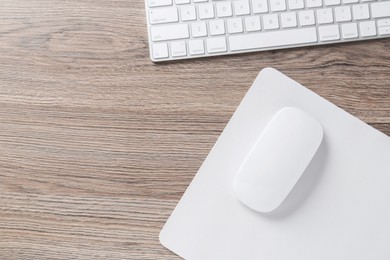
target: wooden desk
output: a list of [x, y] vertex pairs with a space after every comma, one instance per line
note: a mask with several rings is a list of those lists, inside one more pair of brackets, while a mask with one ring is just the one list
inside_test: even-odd
[[149, 60], [143, 0], [121, 0], [113, 1], [91, 0], [68, 1], [60, 0], [1, 0], [0, 5], [0, 259], [176, 259], [174, 255], [159, 244], [158, 235], [160, 230], [259, 71], [266, 66], [273, 66], [364, 121], [390, 135], [390, 39], [320, 47], [304, 48], [161, 64], [156, 66]]

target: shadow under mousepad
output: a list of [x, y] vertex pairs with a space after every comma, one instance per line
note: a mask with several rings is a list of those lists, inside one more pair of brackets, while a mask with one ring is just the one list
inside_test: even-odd
[[[339, 108], [276, 70], [268, 68], [262, 70], [208, 156], [160, 233], [160, 242], [166, 247], [183, 258], [192, 260], [219, 259], [314, 260], [390, 260], [390, 138]], [[233, 183], [243, 161], [266, 126], [276, 113], [286, 107], [294, 107], [310, 115], [320, 123], [323, 129], [323, 140], [316, 153], [291, 192], [277, 209], [268, 213], [258, 213], [241, 202], [234, 192]]]

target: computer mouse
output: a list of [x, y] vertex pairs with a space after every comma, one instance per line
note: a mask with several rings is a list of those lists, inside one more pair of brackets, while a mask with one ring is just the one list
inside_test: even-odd
[[254, 210], [258, 212], [265, 213], [272, 212], [281, 205], [293, 188], [307, 167], [319, 148], [323, 138], [323, 130], [321, 124], [314, 118], [298, 108], [290, 107], [285, 107], [277, 112], [263, 130], [243, 161], [234, 179], [233, 188], [235, 194], [242, 203]]

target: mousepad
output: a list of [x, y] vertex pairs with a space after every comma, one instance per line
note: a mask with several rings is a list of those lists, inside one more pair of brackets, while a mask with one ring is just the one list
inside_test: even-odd
[[[365, 260], [369, 259], [390, 260], [390, 138], [274, 69], [268, 68], [262, 70], [209, 154], [160, 233], [160, 242], [166, 247], [183, 258], [191, 260], [220, 259], [310, 260]], [[321, 123], [324, 133], [322, 144], [295, 187], [279, 208], [272, 212], [264, 214], [253, 211], [238, 200], [233, 191], [233, 181], [242, 162], [261, 132], [275, 113], [285, 107], [295, 107], [308, 113]]]

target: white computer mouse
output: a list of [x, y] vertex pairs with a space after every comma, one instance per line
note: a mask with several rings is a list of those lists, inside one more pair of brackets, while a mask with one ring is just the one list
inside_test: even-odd
[[309, 164], [321, 144], [323, 137], [323, 129], [319, 122], [311, 116], [299, 109], [292, 107], [285, 107], [277, 112], [264, 129], [241, 165], [234, 180], [233, 187], [235, 193], [239, 200], [246, 205], [256, 211], [263, 213], [271, 212], [277, 208], [283, 202], [295, 185]]

